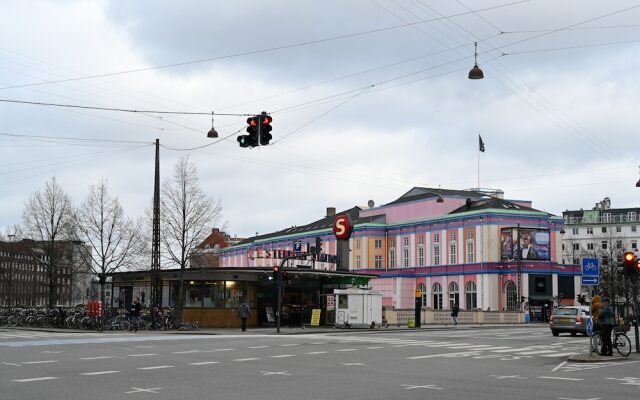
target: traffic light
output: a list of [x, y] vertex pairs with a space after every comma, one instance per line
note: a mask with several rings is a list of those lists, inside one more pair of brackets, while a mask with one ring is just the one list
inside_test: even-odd
[[633, 279], [633, 276], [637, 274], [637, 260], [634, 252], [629, 251], [624, 253], [623, 258], [623, 266], [625, 275], [631, 279]]
[[255, 147], [259, 145], [258, 134], [259, 116], [254, 116], [256, 117], [251, 117], [247, 119], [248, 126], [246, 130], [249, 135], [241, 135], [237, 137], [237, 141], [239, 142], [240, 146], [244, 148], [249, 147]]
[[320, 237], [316, 237], [315, 240], [315, 247], [316, 253], [317, 255], [321, 254], [322, 250], [322, 238]]
[[271, 116], [267, 115], [266, 112], [263, 112], [260, 117], [261, 128], [260, 131], [260, 145], [268, 145], [272, 137], [271, 133], [272, 128], [271, 124], [272, 120], [273, 120]]
[[273, 278], [277, 283], [279, 280], [279, 268], [276, 264], [274, 267], [273, 265]]

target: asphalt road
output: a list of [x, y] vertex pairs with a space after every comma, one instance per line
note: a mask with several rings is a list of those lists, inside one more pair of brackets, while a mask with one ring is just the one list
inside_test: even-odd
[[480, 329], [451, 328], [443, 330], [387, 331], [289, 335], [258, 335], [250, 333], [234, 335], [178, 335], [146, 333], [99, 334], [95, 333], [77, 334], [8, 331], [0, 331], [0, 399], [73, 399], [318, 399], [478, 399], [637, 399], [640, 395], [640, 355], [633, 353], [629, 360], [591, 364], [566, 362], [569, 355], [588, 351], [588, 338], [567, 336], [553, 337], [545, 326]]

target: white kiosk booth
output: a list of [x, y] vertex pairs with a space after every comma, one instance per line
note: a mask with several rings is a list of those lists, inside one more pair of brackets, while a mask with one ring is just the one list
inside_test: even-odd
[[382, 316], [382, 293], [367, 290], [357, 289], [335, 289], [334, 292], [336, 309], [335, 316], [335, 326], [347, 328], [352, 327], [370, 327], [372, 328], [383, 325]]

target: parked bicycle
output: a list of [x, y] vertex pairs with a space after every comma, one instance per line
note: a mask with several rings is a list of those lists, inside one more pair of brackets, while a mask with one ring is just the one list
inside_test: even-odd
[[[628, 337], [625, 333], [626, 330], [624, 326], [615, 326], [612, 332], [612, 347], [623, 357], [628, 357], [632, 351], [630, 339]], [[592, 337], [590, 342], [591, 352], [595, 352], [602, 355], [602, 343], [601, 330], [593, 333]]]

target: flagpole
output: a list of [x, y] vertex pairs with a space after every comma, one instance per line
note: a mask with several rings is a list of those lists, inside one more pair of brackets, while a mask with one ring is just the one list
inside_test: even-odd
[[[481, 150], [479, 145], [478, 147], [478, 157], [477, 178], [477, 188], [480, 189], [480, 156]], [[479, 137], [480, 139], [480, 134]]]

